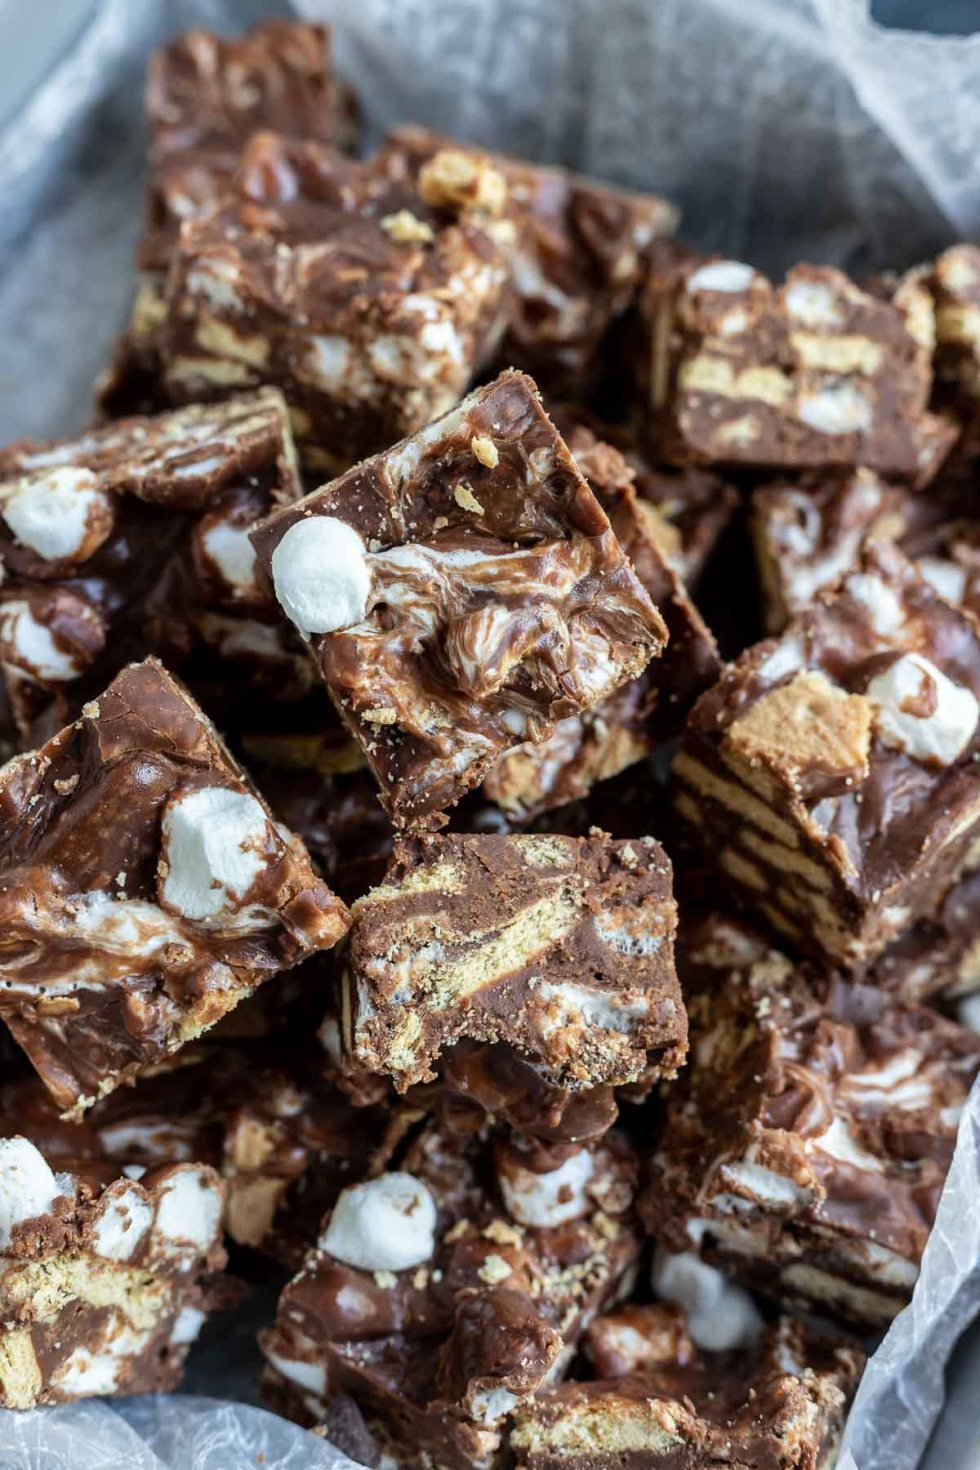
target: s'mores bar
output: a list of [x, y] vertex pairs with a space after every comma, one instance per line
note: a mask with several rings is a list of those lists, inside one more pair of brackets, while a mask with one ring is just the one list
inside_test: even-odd
[[336, 473], [414, 432], [454, 404], [495, 351], [503, 327], [508, 270], [498, 216], [507, 189], [502, 179], [489, 168], [474, 177], [474, 190], [429, 205], [415, 187], [386, 177], [319, 144], [265, 131], [250, 138], [235, 177], [214, 211], [182, 227], [168, 281], [162, 341], [168, 391], [176, 401], [215, 398], [264, 382], [280, 386], [289, 404], [297, 447], [308, 470]]
[[511, 1443], [517, 1465], [532, 1470], [704, 1470], [721, 1465], [742, 1470], [832, 1470], [847, 1405], [863, 1366], [862, 1354], [852, 1345], [819, 1339], [790, 1318], [779, 1319], [750, 1352], [701, 1354], [665, 1308], [649, 1307], [629, 1319], [622, 1313], [597, 1320], [592, 1333], [594, 1343], [630, 1342], [627, 1353], [599, 1349], [600, 1378], [544, 1390], [518, 1408]]
[[817, 593], [832, 589], [857, 563], [865, 543], [875, 539], [895, 541], [913, 561], [919, 572], [943, 599], [980, 615], [980, 534], [976, 522], [980, 498], [974, 482], [962, 483], [963, 475], [943, 474], [923, 493], [886, 481], [869, 470], [859, 468], [853, 471], [825, 471], [760, 486], [752, 496], [752, 531], [762, 584], [766, 624], [769, 632], [779, 632], [792, 617], [808, 609]]
[[885, 1327], [910, 1298], [956, 1142], [958, 1122], [980, 1064], [980, 1036], [928, 1009], [903, 1005], [874, 983], [855, 984], [834, 973], [794, 962], [739, 926], [718, 921], [708, 928], [697, 955], [706, 972], [687, 988], [692, 1030], [692, 1065], [672, 1099], [640, 1213], [666, 1252], [692, 1253], [787, 1306], [815, 1310], [872, 1329]]
[[3, 717], [8, 737], [21, 749], [53, 735], [129, 661], [152, 650], [183, 676], [224, 728], [262, 723], [255, 710], [257, 693], [271, 706], [293, 710], [304, 700], [322, 697], [301, 643], [280, 617], [268, 589], [260, 586], [247, 533], [254, 521], [301, 495], [285, 404], [276, 390], [264, 389], [219, 404], [121, 420], [70, 439], [46, 442], [22, 441], [0, 451], [0, 659]]
[[779, 288], [748, 264], [727, 260], [698, 261], [686, 253], [651, 268], [641, 304], [648, 361], [645, 366], [655, 446], [666, 460], [681, 463], [725, 464], [784, 469], [858, 465], [914, 479], [936, 460], [936, 425], [927, 411], [932, 380], [933, 302], [926, 283], [914, 275], [903, 279], [888, 298], [864, 292], [837, 269], [804, 265], [793, 268]]
[[384, 884], [355, 903], [344, 984], [344, 1040], [356, 1063], [392, 1077], [398, 1090], [435, 1078], [441, 1057], [461, 1041], [505, 1045], [530, 1063], [544, 1081], [571, 1091], [671, 1077], [686, 1056], [686, 1018], [672, 958], [676, 916], [669, 860], [652, 837], [616, 842], [595, 830], [584, 839], [553, 835], [438, 835], [399, 840]]
[[330, 28], [275, 18], [232, 40], [200, 29], [185, 32], [151, 57], [147, 71], [145, 109], [152, 150], [142, 233], [137, 252], [138, 288], [129, 323], [99, 388], [100, 406], [113, 416], [150, 410], [166, 405], [157, 338], [165, 316], [165, 281], [182, 223], [209, 212], [229, 187], [245, 144], [253, 133], [264, 128], [345, 148], [353, 147], [357, 133], [356, 105], [351, 93], [333, 76]]
[[483, 779], [501, 753], [521, 742], [546, 740], [559, 720], [593, 708], [661, 653], [666, 627], [624, 553], [601, 506], [543, 409], [531, 379], [509, 371], [418, 433], [266, 520], [252, 535], [255, 547], [283, 609], [310, 644], [332, 699], [359, 742], [396, 826], [426, 826]]
[[511, 301], [507, 329], [500, 351], [501, 361], [526, 369], [549, 392], [579, 396], [595, 384], [600, 351], [612, 325], [631, 304], [642, 277], [645, 255], [652, 242], [673, 233], [679, 215], [673, 205], [654, 195], [616, 190], [557, 168], [540, 166], [463, 144], [418, 126], [401, 126], [389, 134], [376, 163], [384, 172], [418, 181], [423, 195], [438, 203], [439, 179], [432, 166], [434, 156], [453, 159], [456, 171], [488, 164], [501, 175], [507, 187], [505, 214], [515, 227], [510, 253]]
[[667, 548], [673, 530], [653, 504], [639, 493], [636, 471], [616, 447], [599, 439], [588, 428], [575, 427], [566, 442], [606, 514], [622, 548], [667, 626], [667, 649], [636, 678], [623, 685], [593, 710], [561, 721], [549, 738], [537, 745], [526, 743], [501, 756], [482, 789], [514, 821], [526, 820], [540, 812], [586, 796], [596, 783], [610, 778], [649, 755], [678, 734], [693, 700], [716, 679], [722, 665], [714, 638], [694, 604]]
[[93, 1396], [132, 1394], [175, 1388], [181, 1378], [185, 1359], [211, 1307], [221, 1302], [213, 1275], [224, 1265], [225, 1255], [220, 1243], [223, 1190], [218, 1174], [205, 1164], [185, 1163], [138, 1171], [139, 1177], [121, 1176], [116, 1169], [83, 1156], [55, 1172], [41, 1150], [22, 1135], [0, 1137], [0, 1408], [21, 1409]]
[[614, 1134], [590, 1148], [523, 1148], [487, 1133], [459, 1135], [431, 1124], [410, 1146], [399, 1168], [344, 1192], [325, 1221], [316, 1250], [282, 1295], [275, 1325], [261, 1340], [269, 1365], [265, 1384], [275, 1406], [304, 1422], [324, 1420], [337, 1396], [353, 1398], [380, 1448], [404, 1465], [435, 1464], [461, 1470], [498, 1463], [509, 1417], [529, 1395], [564, 1371], [589, 1320], [630, 1286], [639, 1248], [631, 1211], [636, 1165], [628, 1145]]
[[336, 943], [348, 928], [349, 912], [317, 876], [299, 840], [276, 822], [186, 691], [153, 659], [127, 667], [78, 719], [35, 752], [13, 758], [0, 772], [0, 921], [6, 940], [0, 960], [0, 1013], [61, 1108], [77, 1113], [173, 1053], [211, 1026], [269, 977]]
[[678, 809], [690, 833], [740, 898], [801, 947], [843, 965], [865, 965], [921, 917], [934, 915], [961, 874], [975, 867], [980, 827], [980, 634], [973, 618], [941, 599], [890, 543], [871, 544], [841, 587], [792, 620], [781, 637], [748, 649], [693, 709], [674, 768]]

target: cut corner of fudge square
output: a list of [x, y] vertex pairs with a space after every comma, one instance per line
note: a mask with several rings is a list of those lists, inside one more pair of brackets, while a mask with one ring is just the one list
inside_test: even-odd
[[661, 1247], [660, 1284], [709, 1265], [792, 1309], [815, 1311], [872, 1330], [884, 1328], [910, 1299], [956, 1143], [959, 1121], [980, 1065], [980, 1036], [931, 1009], [902, 1002], [882, 989], [873, 975], [861, 981], [847, 980], [840, 972], [792, 959], [738, 922], [710, 918], [694, 951], [695, 969], [684, 971], [691, 1022], [691, 1065], [670, 1102], [663, 1135], [640, 1212]]
[[510, 1442], [516, 1465], [534, 1470], [617, 1470], [625, 1464], [655, 1467], [764, 1464], [774, 1470], [826, 1469], [833, 1462], [847, 1409], [863, 1365], [862, 1353], [848, 1342], [822, 1339], [792, 1319], [782, 1318], [768, 1327], [756, 1344], [737, 1353], [699, 1352], [660, 1304], [598, 1318], [592, 1339], [629, 1346], [603, 1355], [597, 1379], [552, 1386], [518, 1407]]
[[586, 1326], [596, 1313], [617, 1300], [633, 1276], [641, 1244], [632, 1207], [638, 1165], [629, 1142], [615, 1133], [591, 1145], [524, 1149], [492, 1127], [459, 1129], [430, 1122], [412, 1141], [396, 1167], [345, 1191], [325, 1218], [318, 1242], [299, 1274], [282, 1291], [274, 1327], [261, 1337], [268, 1364], [265, 1388], [279, 1409], [302, 1422], [329, 1421], [331, 1405], [343, 1394], [354, 1400], [371, 1433], [403, 1463], [459, 1465], [494, 1463], [505, 1447], [508, 1423], [518, 1405], [566, 1370]]
[[399, 841], [384, 884], [357, 901], [345, 974], [345, 1046], [362, 1067], [392, 1076], [399, 1090], [437, 1077], [441, 1058], [459, 1043], [501, 1044], [530, 1064], [544, 1081], [573, 1092], [609, 1085], [645, 1084], [674, 1075], [686, 1056], [686, 1017], [672, 957], [676, 915], [669, 860], [652, 837], [617, 842], [596, 831], [584, 839], [555, 835], [430, 835]]
[[283, 611], [309, 640], [332, 700], [365, 752], [387, 809], [398, 826], [438, 825], [442, 813], [482, 780], [504, 749], [547, 738], [560, 719], [595, 707], [663, 650], [666, 628], [563, 440], [544, 411], [533, 382], [510, 370], [416, 434], [264, 521], [252, 536]]
[[914, 480], [928, 471], [949, 445], [929, 409], [935, 329], [933, 303], [926, 281], [912, 271], [887, 291], [863, 290], [836, 268], [801, 264], [790, 270], [779, 287], [746, 262], [696, 258], [687, 252], [676, 254], [649, 274], [643, 297], [649, 402], [657, 421], [654, 438], [664, 455], [677, 461], [782, 468], [861, 465]]
[[123, 1082], [130, 1081], [205, 1031], [269, 977], [338, 942], [350, 921], [346, 908], [317, 875], [301, 842], [275, 820], [188, 693], [155, 658], [126, 667], [78, 719], [37, 750], [14, 758], [0, 771], [0, 908], [6, 942], [0, 960], [0, 1013], [56, 1100], [70, 1114], [77, 1114]]
[[944, 601], [892, 544], [874, 541], [842, 584], [792, 620], [780, 638], [756, 645], [729, 667], [692, 710], [674, 767], [677, 809], [685, 824], [743, 901], [799, 947], [850, 967], [867, 963], [922, 916], [934, 912], [963, 872], [973, 866], [980, 829], [980, 771], [978, 729], [980, 702], [980, 635], [970, 615]]
[[0, 1406], [17, 1410], [95, 1396], [124, 1395], [172, 1389], [180, 1382], [185, 1358], [207, 1316], [228, 1294], [215, 1277], [227, 1259], [220, 1241], [224, 1188], [213, 1167], [190, 1162], [153, 1166], [129, 1177], [83, 1150], [68, 1172], [52, 1169], [44, 1148], [17, 1133], [0, 1138]]

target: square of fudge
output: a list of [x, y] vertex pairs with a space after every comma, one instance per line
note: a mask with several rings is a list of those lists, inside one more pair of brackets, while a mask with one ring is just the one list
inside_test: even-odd
[[570, 452], [543, 410], [534, 385], [525, 375], [508, 371], [423, 430], [264, 521], [252, 538], [283, 609], [310, 642], [329, 694], [362, 747], [396, 825], [427, 825], [483, 779], [501, 752], [523, 742], [547, 739], [559, 720], [597, 705], [662, 651], [667, 631]]
[[18, 1118], [5, 1115], [0, 1140], [0, 1408], [24, 1409], [94, 1396], [138, 1394], [176, 1388], [181, 1378], [185, 1359], [207, 1315], [228, 1293], [215, 1278], [226, 1261], [220, 1235], [224, 1193], [218, 1174], [206, 1164], [182, 1163], [152, 1167], [131, 1178], [93, 1154], [83, 1139], [76, 1157], [59, 1146], [51, 1151], [16, 1132]]
[[654, 443], [668, 461], [781, 468], [859, 465], [912, 478], [935, 459], [937, 425], [927, 411], [932, 380], [933, 306], [927, 284], [915, 274], [902, 279], [888, 296], [862, 290], [835, 268], [801, 265], [793, 268], [779, 288], [748, 264], [727, 260], [700, 260], [688, 253], [654, 263], [644, 288], [641, 310]]
[[597, 782], [609, 779], [677, 737], [693, 701], [716, 679], [722, 665], [713, 636], [694, 604], [667, 548], [671, 528], [653, 504], [640, 494], [635, 469], [615, 446], [599, 439], [590, 430], [578, 426], [566, 440], [576, 462], [607, 516], [619, 543], [665, 623], [668, 640], [663, 654], [591, 711], [560, 721], [550, 737], [537, 745], [526, 743], [502, 755], [482, 787], [485, 795], [500, 806], [511, 821], [524, 821], [540, 812], [585, 797]]
[[645, 255], [653, 241], [672, 234], [679, 216], [673, 205], [656, 195], [618, 190], [566, 171], [482, 150], [417, 126], [401, 126], [389, 133], [376, 165], [395, 176], [418, 181], [424, 198], [436, 205], [458, 188], [467, 160], [490, 164], [507, 185], [506, 215], [516, 227], [510, 253], [511, 301], [500, 361], [525, 369], [549, 392], [578, 395], [595, 386], [600, 375], [601, 351], [611, 327], [631, 304], [643, 277]]
[[629, 1341], [629, 1352], [602, 1353], [598, 1378], [547, 1389], [518, 1408], [510, 1443], [516, 1465], [532, 1470], [619, 1470], [628, 1465], [699, 1470], [724, 1464], [735, 1470], [831, 1470], [847, 1407], [864, 1364], [861, 1352], [848, 1342], [821, 1339], [790, 1318], [780, 1318], [750, 1351], [700, 1353], [679, 1324], [657, 1306], [598, 1319], [591, 1334], [594, 1342]]
[[265, 980], [336, 942], [348, 928], [349, 912], [317, 875], [304, 848], [273, 816], [185, 690], [154, 658], [125, 668], [81, 716], [38, 750], [12, 759], [0, 772], [0, 925], [6, 938], [0, 958], [0, 1013], [61, 1108], [77, 1114], [124, 1082], [129, 1082], [204, 1032]]
[[357, 141], [357, 108], [351, 92], [333, 75], [330, 28], [283, 20], [269, 20], [233, 40], [201, 29], [189, 30], [152, 55], [147, 70], [145, 113], [151, 140], [151, 160], [141, 238], [137, 249], [138, 289], [126, 331], [117, 344], [113, 361], [99, 388], [101, 406], [113, 416], [165, 405], [156, 334], [163, 320], [166, 274], [183, 221], [201, 216], [216, 204], [231, 182], [244, 146], [253, 133], [265, 128], [350, 149]]
[[181, 674], [213, 715], [235, 728], [263, 721], [261, 695], [280, 708], [298, 709], [302, 700], [323, 700], [302, 643], [280, 618], [274, 598], [257, 580], [255, 558], [247, 533], [255, 521], [301, 494], [286, 408], [277, 390], [264, 389], [217, 404], [122, 420], [71, 438], [47, 442], [24, 440], [0, 450], [0, 686], [0, 732], [17, 747], [29, 747], [55, 733], [129, 661], [153, 651]]
[[671, 1100], [640, 1213], [667, 1252], [692, 1253], [788, 1307], [817, 1311], [871, 1329], [883, 1328], [909, 1300], [955, 1147], [958, 1123], [980, 1065], [980, 1036], [930, 1009], [903, 1003], [872, 980], [857, 983], [832, 970], [795, 961], [743, 926], [716, 917], [693, 944], [685, 980], [691, 1023], [691, 1065]]
[[218, 208], [182, 227], [168, 280], [161, 339], [168, 391], [176, 401], [213, 398], [265, 381], [281, 388], [289, 404], [297, 447], [308, 470], [336, 473], [421, 427], [455, 403], [495, 352], [505, 321], [509, 224], [498, 217], [506, 185], [490, 168], [483, 169], [472, 196], [429, 207], [413, 184], [391, 179], [318, 143], [263, 131], [247, 143], [238, 169]]
[[458, 1042], [503, 1043], [529, 1061], [546, 1082], [573, 1090], [674, 1076], [686, 1053], [686, 1017], [672, 957], [676, 915], [669, 859], [652, 837], [616, 842], [595, 830], [586, 839], [548, 834], [431, 835], [398, 841], [384, 884], [356, 902], [344, 977], [344, 1041], [355, 1061], [370, 1071], [390, 1074], [399, 1090], [435, 1078], [440, 1056]]
[[274, 1327], [260, 1338], [269, 1365], [264, 1386], [277, 1409], [306, 1423], [328, 1418], [332, 1401], [343, 1394], [353, 1399], [380, 1447], [402, 1464], [491, 1464], [504, 1445], [508, 1420], [521, 1401], [564, 1372], [589, 1321], [629, 1285], [640, 1246], [631, 1206], [637, 1167], [630, 1145], [615, 1133], [591, 1147], [522, 1147], [489, 1128], [477, 1131], [430, 1123], [414, 1138], [395, 1168], [342, 1193], [302, 1271], [282, 1292]]
[[695, 841], [743, 901], [804, 949], [846, 965], [865, 964], [917, 919], [934, 912], [970, 861], [980, 832], [980, 632], [971, 616], [943, 600], [890, 542], [867, 545], [855, 571], [790, 622], [781, 637], [752, 647], [731, 664], [691, 713], [674, 766], [678, 810]]
[[865, 542], [877, 539], [894, 541], [913, 559], [919, 572], [944, 599], [980, 614], [980, 533], [972, 522], [980, 503], [974, 486], [960, 483], [960, 477], [941, 475], [925, 493], [917, 493], [864, 469], [821, 471], [760, 486], [753, 493], [751, 518], [752, 532], [763, 590], [766, 625], [770, 632], [780, 632], [791, 617], [805, 611], [818, 593], [831, 589], [856, 565]]
[[980, 246], [962, 242], [940, 253], [925, 276], [934, 300], [936, 345], [935, 352], [935, 368], [939, 395], [951, 402], [967, 416], [973, 418], [980, 396]]

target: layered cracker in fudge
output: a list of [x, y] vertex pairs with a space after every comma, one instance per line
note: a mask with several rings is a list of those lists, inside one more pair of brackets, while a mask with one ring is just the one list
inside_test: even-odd
[[76, 1113], [200, 1035], [272, 975], [335, 943], [347, 929], [349, 913], [316, 874], [299, 840], [276, 822], [186, 691], [153, 659], [127, 667], [78, 719], [35, 752], [16, 757], [0, 771], [0, 921], [6, 940], [0, 960], [0, 1013], [60, 1106]]
[[980, 247], [962, 242], [938, 255], [927, 278], [934, 299], [936, 340], [935, 363], [938, 391], [946, 394], [961, 408], [972, 415], [980, 398]]
[[676, 915], [669, 860], [652, 837], [615, 842], [596, 830], [584, 839], [552, 835], [438, 835], [398, 841], [385, 883], [355, 903], [345, 977], [345, 1046], [363, 1068], [391, 1075], [399, 1089], [434, 1078], [441, 1056], [461, 1040], [505, 1044], [531, 1064], [544, 1081], [571, 1091], [673, 1076], [686, 1054], [686, 1018], [672, 958]]
[[263, 721], [255, 695], [291, 712], [323, 698], [300, 640], [282, 623], [273, 597], [258, 583], [248, 529], [271, 509], [298, 499], [300, 490], [285, 405], [276, 390], [266, 389], [215, 405], [128, 419], [57, 442], [22, 441], [0, 451], [0, 655], [3, 715], [8, 735], [23, 748], [54, 734], [130, 660], [154, 651], [183, 676], [223, 727]]
[[252, 535], [283, 610], [311, 643], [327, 689], [364, 751], [391, 817], [400, 826], [436, 825], [442, 812], [483, 779], [501, 752], [522, 742], [546, 740], [559, 720], [594, 707], [659, 654], [667, 637], [663, 621], [625, 555], [599, 503], [543, 409], [530, 378], [509, 371], [420, 432], [268, 519]]
[[[502, 361], [528, 370], [548, 391], [578, 395], [596, 384], [602, 347], [612, 325], [631, 304], [642, 278], [645, 255], [652, 242], [672, 233], [678, 218], [676, 208], [655, 195], [617, 190], [559, 169], [487, 152], [415, 126], [402, 126], [390, 133], [377, 162], [387, 173], [416, 180], [427, 202], [439, 204], [455, 190], [466, 188], [468, 170], [489, 164], [507, 183], [506, 215], [516, 226], [511, 256], [512, 297], [506, 334], [499, 353]], [[444, 164], [434, 170], [432, 159], [441, 153]]]
[[715, 922], [694, 955], [704, 968], [701, 990], [688, 974], [692, 1065], [671, 1103], [641, 1208], [645, 1223], [667, 1252], [702, 1258], [786, 1305], [814, 1309], [873, 1329], [886, 1325], [910, 1298], [955, 1145], [958, 1122], [980, 1064], [980, 1037], [929, 1009], [903, 1005], [875, 984], [858, 984], [790, 959], [738, 927]]
[[737, 894], [801, 947], [849, 965], [865, 964], [918, 919], [935, 914], [961, 873], [975, 866], [980, 827], [980, 741], [980, 634], [973, 618], [942, 600], [891, 544], [878, 541], [867, 547], [858, 566], [839, 587], [790, 622], [782, 636], [748, 649], [694, 707], [674, 766], [678, 810], [691, 834]]
[[762, 581], [767, 628], [778, 633], [790, 618], [809, 607], [817, 594], [833, 587], [856, 565], [864, 544], [873, 539], [895, 540], [914, 561], [921, 575], [947, 600], [980, 615], [980, 529], [975, 522], [980, 496], [974, 484], [942, 476], [924, 493], [913, 492], [860, 467], [853, 471], [826, 471], [758, 487], [752, 498], [752, 532]]
[[[177, 1387], [185, 1359], [211, 1307], [220, 1304], [221, 1292], [213, 1278], [226, 1259], [220, 1243], [223, 1188], [215, 1170], [195, 1162], [138, 1170], [139, 1178], [122, 1176], [115, 1167], [87, 1156], [48, 1158], [40, 1148], [18, 1132], [0, 1138], [0, 1406], [17, 1410], [91, 1396], [145, 1393]], [[3, 1131], [17, 1126], [16, 1118], [4, 1116]]]
[[588, 713], [561, 721], [551, 736], [539, 745], [525, 744], [503, 755], [483, 785], [484, 794], [517, 821], [586, 796], [596, 782], [611, 778], [676, 736], [693, 701], [717, 678], [721, 665], [715, 640], [690, 597], [667, 548], [673, 529], [652, 503], [638, 492], [636, 472], [620, 451], [580, 425], [567, 436], [568, 447], [609, 519], [621, 546], [666, 625], [669, 640], [664, 653], [637, 676]]
[[202, 216], [218, 202], [233, 178], [243, 147], [253, 132], [268, 129], [346, 148], [356, 142], [356, 109], [351, 93], [333, 77], [330, 31], [327, 27], [273, 19], [232, 40], [199, 29], [188, 31], [150, 57], [144, 106], [152, 143], [142, 236], [137, 251], [139, 283], [127, 330], [117, 343], [114, 360], [99, 387], [101, 406], [112, 414], [139, 412], [165, 404], [157, 337], [165, 315], [165, 280], [182, 222]]
[[453, 405], [494, 352], [504, 325], [507, 276], [504, 224], [497, 218], [507, 189], [499, 175], [484, 169], [472, 198], [427, 205], [416, 188], [344, 158], [327, 147], [269, 132], [255, 134], [245, 147], [236, 177], [216, 210], [182, 228], [169, 280], [162, 340], [168, 390], [176, 400], [215, 398], [257, 383], [274, 383], [286, 394], [299, 453], [309, 470], [336, 472], [410, 434]]
[[630, 1209], [636, 1166], [627, 1144], [614, 1134], [590, 1148], [520, 1146], [485, 1130], [479, 1133], [428, 1126], [409, 1147], [398, 1168], [343, 1193], [323, 1226], [317, 1249], [281, 1296], [275, 1327], [261, 1341], [270, 1365], [266, 1385], [277, 1407], [302, 1421], [321, 1420], [340, 1394], [353, 1398], [381, 1448], [406, 1465], [440, 1464], [455, 1470], [497, 1462], [509, 1416], [530, 1394], [565, 1371], [588, 1320], [630, 1287], [639, 1247]]
[[796, 266], [779, 288], [747, 264], [728, 260], [694, 261], [686, 254], [651, 269], [643, 296], [647, 377], [656, 445], [665, 458], [680, 463], [742, 464], [783, 469], [856, 464], [913, 478], [936, 459], [936, 424], [927, 411], [932, 379], [933, 305], [926, 283], [914, 276], [902, 279], [889, 300], [861, 290], [841, 272], [828, 267]]
[[663, 1307], [599, 1318], [593, 1329], [599, 1379], [547, 1389], [518, 1408], [510, 1443], [517, 1465], [532, 1470], [683, 1470], [705, 1470], [723, 1464], [731, 1470], [832, 1470], [847, 1405], [863, 1366], [862, 1354], [850, 1344], [820, 1339], [789, 1318], [779, 1319], [752, 1352], [702, 1354]]

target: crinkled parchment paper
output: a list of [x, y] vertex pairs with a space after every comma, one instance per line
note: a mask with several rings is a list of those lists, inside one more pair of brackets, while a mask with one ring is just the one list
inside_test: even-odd
[[[658, 189], [681, 203], [685, 234], [699, 245], [779, 271], [801, 258], [845, 264], [855, 271], [913, 263], [958, 236], [980, 237], [980, 35], [966, 40], [884, 32], [868, 19], [866, 0], [294, 0], [299, 13], [335, 24], [340, 65], [362, 94], [372, 139], [394, 121], [413, 119], [535, 158], [559, 161], [624, 184]], [[290, 5], [277, 0], [102, 0], [93, 23], [0, 140], [0, 440], [71, 430], [86, 420], [91, 385], [126, 314], [139, 218], [143, 147], [140, 92], [143, 66], [150, 47], [192, 23], [234, 30]], [[944, 1366], [957, 1337], [980, 1309], [980, 1092], [962, 1123], [957, 1152], [912, 1305], [898, 1318], [868, 1367], [846, 1433], [840, 1470], [913, 1470], [941, 1409]], [[351, 1463], [321, 1440], [248, 1404], [178, 1396], [0, 1415], [0, 1470], [301, 1470], [342, 1470]], [[187, 1388], [254, 1401], [258, 1366], [247, 1309], [233, 1327], [218, 1323], [193, 1363]], [[935, 1437], [928, 1470], [974, 1470], [980, 1463], [976, 1409], [980, 1352], [973, 1351], [958, 1371], [953, 1402]]]

